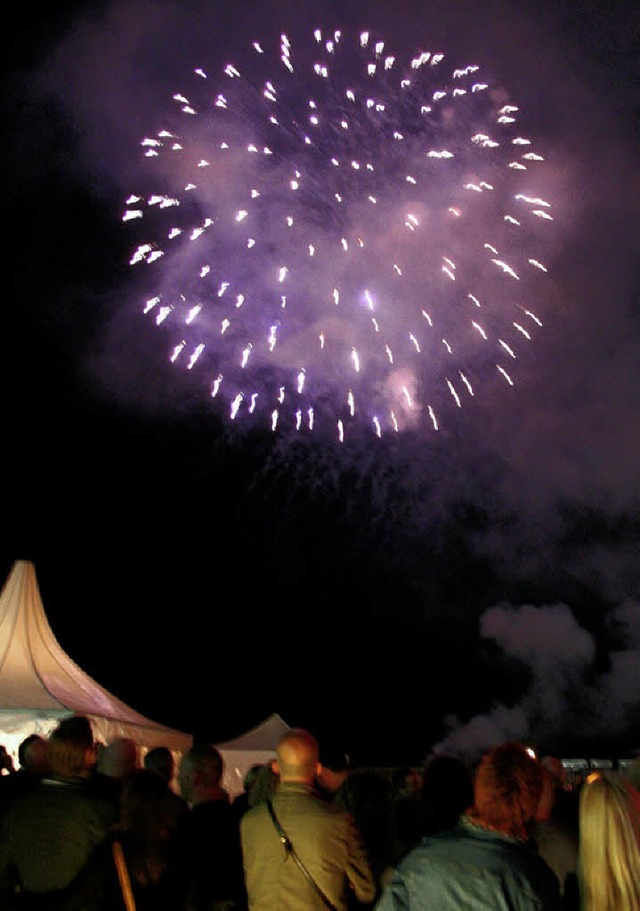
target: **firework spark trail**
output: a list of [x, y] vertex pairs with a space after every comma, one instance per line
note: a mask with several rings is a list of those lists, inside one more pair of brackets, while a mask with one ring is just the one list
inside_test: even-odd
[[275, 54], [255, 41], [244, 65], [226, 64], [214, 79], [201, 67], [193, 72], [191, 88], [176, 93], [170, 125], [142, 141], [151, 180], [177, 186], [177, 191], [131, 194], [122, 220], [143, 223], [145, 234], [131, 258], [131, 264], [151, 266], [154, 290], [143, 310], [172, 333], [170, 359], [202, 373], [210, 393], [234, 420], [255, 415], [274, 429], [310, 430], [321, 421], [330, 423], [341, 442], [352, 425], [365, 423], [376, 435], [418, 426], [424, 419], [437, 431], [446, 405], [460, 408], [492, 374], [512, 386], [518, 356], [543, 324], [526, 300], [524, 286], [538, 287], [547, 270], [540, 256], [539, 236], [553, 219], [550, 203], [536, 191], [536, 173], [544, 159], [517, 127], [518, 108], [484, 80], [477, 65], [451, 69], [441, 53], [421, 53], [403, 65], [366, 32], [350, 45], [338, 31], [328, 38], [316, 32], [310, 47], [297, 54], [287, 36], [281, 36]]

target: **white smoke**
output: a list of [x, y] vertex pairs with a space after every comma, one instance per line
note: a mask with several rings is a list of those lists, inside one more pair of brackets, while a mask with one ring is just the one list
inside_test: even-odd
[[512, 739], [533, 743], [541, 740], [547, 747], [555, 742], [568, 742], [571, 737], [607, 737], [625, 730], [630, 721], [640, 710], [640, 603], [628, 600], [611, 612], [608, 622], [613, 637], [607, 655], [609, 670], [601, 670], [602, 655], [596, 664], [597, 650], [594, 635], [582, 627], [567, 604], [534, 606], [495, 605], [480, 617], [480, 630], [483, 637], [496, 643], [504, 653], [524, 663], [531, 671], [531, 682], [528, 690], [516, 705], [497, 702], [486, 712], [463, 722], [453, 715], [445, 720], [449, 732], [434, 748], [435, 752], [453, 752], [474, 757], [496, 743]]

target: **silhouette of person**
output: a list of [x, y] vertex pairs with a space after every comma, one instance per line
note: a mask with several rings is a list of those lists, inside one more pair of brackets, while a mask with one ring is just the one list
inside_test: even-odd
[[48, 769], [47, 750], [47, 741], [43, 736], [33, 733], [24, 738], [18, 746], [18, 758], [19, 768], [10, 774], [0, 777], [0, 816], [7, 811], [13, 800], [32, 788], [40, 781]]
[[95, 758], [91, 728], [87, 719], [60, 722], [48, 739], [49, 774], [14, 803], [6, 817], [3, 837], [0, 841], [0, 880], [7, 908], [18, 894], [26, 907], [29, 900], [40, 900], [43, 908], [47, 894], [53, 894], [69, 885], [86, 863], [97, 845], [105, 839], [116, 821], [117, 814], [113, 804], [96, 795], [91, 782], [91, 768]]
[[181, 758], [178, 778], [182, 796], [191, 808], [182, 816], [177, 832], [178, 857], [189, 883], [189, 895], [194, 911], [207, 911], [216, 903], [225, 903], [230, 908], [243, 908], [246, 902], [238, 817], [233, 810], [227, 793], [222, 786], [224, 767], [223, 757], [213, 745], [193, 745]]

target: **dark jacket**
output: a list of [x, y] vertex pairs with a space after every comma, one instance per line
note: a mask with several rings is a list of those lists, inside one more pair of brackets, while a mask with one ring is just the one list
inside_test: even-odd
[[238, 818], [231, 805], [223, 800], [207, 800], [190, 809], [181, 817], [176, 834], [177, 861], [188, 882], [191, 907], [194, 911], [207, 911], [218, 903], [227, 902], [240, 909], [246, 906], [243, 869]]
[[[348, 888], [360, 902], [371, 902], [375, 896], [375, 882], [360, 835], [350, 814], [342, 808], [322, 800], [311, 787], [300, 784], [281, 783], [272, 802], [278, 819], [310, 873], [337, 909], [345, 909]], [[245, 876], [250, 911], [326, 911], [326, 907], [291, 857], [287, 856], [271, 818], [266, 804], [259, 804], [245, 813], [240, 822]]]
[[557, 911], [562, 907], [557, 878], [535, 849], [525, 843], [493, 831], [488, 831], [472, 824], [465, 815], [453, 831], [425, 838], [401, 861], [375, 907], [375, 911], [480, 911], [495, 911], [502, 908], [512, 911]]
[[[131, 847], [128, 842], [127, 833], [117, 833], [100, 844], [85, 867], [73, 883], [56, 898], [58, 902], [46, 907], [46, 911], [127, 911], [113, 850], [114, 840], [121, 847], [137, 911], [193, 911], [187, 903], [187, 885], [182, 873], [170, 853], [162, 851], [164, 868], [158, 878], [151, 881], [139, 881], [131, 866]], [[39, 911], [39, 906], [34, 905], [33, 911]]]
[[6, 817], [0, 842], [0, 879], [4, 883], [5, 895], [11, 892], [12, 885], [16, 884], [27, 893], [42, 893], [63, 889], [73, 880], [95, 849], [108, 835], [116, 821], [115, 807], [94, 795], [86, 779], [46, 779], [15, 802]]

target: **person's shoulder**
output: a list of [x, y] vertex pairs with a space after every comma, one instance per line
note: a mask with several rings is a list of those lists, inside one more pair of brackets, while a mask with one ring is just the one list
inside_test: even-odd
[[24, 789], [18, 788], [6, 791], [0, 795], [0, 818], [5, 819], [9, 818], [14, 819], [21, 815], [29, 812], [32, 807], [37, 814], [38, 809], [41, 805], [40, 784], [38, 783], [33, 787]]
[[255, 830], [255, 827], [261, 827], [268, 819], [270, 825], [272, 824], [269, 818], [268, 807], [266, 802], [261, 802], [250, 808], [237, 818], [237, 825], [241, 833]]
[[182, 816], [188, 812], [189, 812], [189, 805], [183, 797], [172, 790], [167, 790], [167, 802], [173, 812], [178, 816]]
[[435, 854], [454, 852], [458, 850], [462, 850], [466, 839], [465, 832], [457, 828], [440, 831], [429, 835], [425, 835], [420, 839], [417, 842], [405, 856], [406, 857], [412, 856], [417, 857], [430, 854]]
[[523, 895], [529, 894], [531, 889], [544, 901], [544, 908], [559, 909], [563, 907], [558, 879], [554, 872], [533, 846], [525, 843], [521, 843], [518, 850], [513, 850], [508, 856], [504, 871], [507, 878], [511, 877], [514, 883], [514, 887]]
[[24, 769], [19, 769], [14, 772], [5, 776], [0, 776], [0, 794], [7, 792], [20, 791], [36, 785], [41, 781], [43, 775], [29, 772]]
[[315, 802], [320, 805], [321, 811], [324, 811], [328, 815], [338, 818], [350, 819], [352, 817], [352, 813], [348, 807], [341, 803], [333, 801], [328, 803], [321, 798], [316, 798]]
[[260, 802], [249, 808], [244, 812], [240, 818], [241, 821], [248, 818], [253, 820], [254, 819], [263, 817], [268, 815], [268, 806], [266, 801]]
[[339, 812], [344, 812], [344, 807], [339, 804], [335, 804], [332, 800], [328, 800], [323, 793], [316, 788], [305, 786], [303, 787], [280, 787], [272, 799], [274, 807], [290, 803], [294, 803], [316, 808], [321, 812], [325, 810], [329, 813]]
[[53, 776], [45, 776], [40, 781], [37, 787], [30, 790], [28, 795], [34, 797], [34, 799], [49, 800], [81, 801], [93, 797], [93, 792], [85, 778], [60, 778]]
[[336, 825], [341, 825], [347, 827], [353, 824], [353, 815], [350, 810], [341, 804], [327, 801], [320, 796], [314, 793], [310, 793], [306, 798], [306, 809], [309, 814], [332, 821]]
[[239, 819], [228, 802], [220, 800], [206, 800], [187, 810], [187, 815], [194, 824], [222, 827], [229, 826], [233, 826], [237, 827]]
[[219, 799], [206, 799], [192, 807], [191, 812], [198, 813], [205, 813], [213, 816], [222, 817], [233, 815], [233, 811], [231, 805], [228, 801]]
[[[546, 862], [539, 853], [534, 843], [520, 840], [495, 832], [486, 832], [472, 825], [458, 827], [452, 835], [461, 845], [463, 852], [471, 850], [476, 856], [484, 855], [486, 861], [492, 868], [505, 870], [516, 879], [523, 877], [527, 881], [532, 882], [548, 891], [555, 892], [554, 887], [557, 883], [557, 878]], [[468, 847], [464, 847], [465, 841]]]
[[426, 860], [437, 863], [442, 859], [453, 862], [457, 860], [474, 857], [478, 863], [487, 864], [492, 867], [506, 865], [512, 861], [517, 864], [521, 849], [515, 841], [497, 833], [484, 830], [461, 821], [454, 828], [423, 836], [421, 840], [412, 848], [401, 862], [401, 865], [419, 863]]

